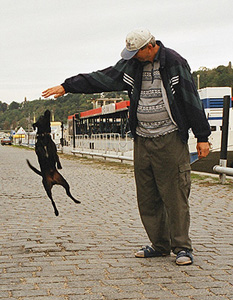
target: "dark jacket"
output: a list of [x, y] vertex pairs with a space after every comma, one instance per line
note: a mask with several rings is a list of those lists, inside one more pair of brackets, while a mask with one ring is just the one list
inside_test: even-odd
[[[165, 47], [159, 40], [157, 43], [160, 47], [160, 52], [159, 56], [160, 64], [160, 73], [167, 95], [172, 116], [178, 127], [183, 142], [187, 142], [188, 138], [188, 130], [191, 128], [198, 142], [207, 142], [211, 132], [209, 124], [207, 120], [196, 88], [192, 76], [190, 72], [190, 68], [186, 60], [173, 50]], [[66, 79], [62, 85], [66, 92], [77, 93], [92, 93], [127, 90], [130, 98], [129, 123], [132, 134], [135, 138], [137, 123], [137, 108], [141, 90], [143, 64], [136, 59], [132, 59], [127, 61], [122, 59], [115, 66], [107, 68], [103, 70], [86, 74], [82, 74]]]

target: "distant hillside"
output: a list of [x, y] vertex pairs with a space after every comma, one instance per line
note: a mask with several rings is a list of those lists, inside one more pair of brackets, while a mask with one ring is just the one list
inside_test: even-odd
[[[26, 129], [31, 128], [34, 118], [36, 119], [43, 114], [46, 109], [50, 110], [54, 116], [54, 121], [62, 121], [66, 124], [68, 116], [70, 115], [90, 109], [92, 109], [92, 105], [91, 100], [101, 97], [99, 94], [90, 94], [86, 95], [82, 94], [68, 94], [62, 97], [61, 97], [56, 100], [42, 100], [40, 99], [32, 101], [28, 101], [20, 103], [14, 102], [7, 106], [7, 104], [0, 101], [0, 129], [3, 130], [15, 129], [21, 126]], [[104, 93], [104, 97], [115, 97], [120, 98], [127, 99], [127, 94], [122, 92], [122, 93], [111, 92], [113, 93]]]
[[[90, 95], [76, 94], [69, 94], [54, 100], [42, 100], [40, 99], [32, 101], [20, 103], [14, 102], [14, 101], [9, 105], [0, 101], [0, 129], [6, 130], [19, 128], [21, 126], [26, 129], [30, 128], [35, 115], [36, 120], [46, 109], [51, 110], [56, 121], [62, 121], [66, 124], [68, 115], [71, 115], [92, 108], [91, 100], [101, 97], [97, 94]], [[197, 87], [198, 87], [198, 75], [199, 77], [199, 88], [218, 86], [229, 86], [233, 88], [233, 71], [231, 61], [228, 66], [223, 66], [221, 65], [214, 69], [210, 69], [203, 67], [193, 73], [193, 77]], [[122, 97], [123, 99], [127, 99], [127, 93], [113, 92], [111, 93], [104, 93], [104, 97]]]
[[197, 76], [198, 75], [200, 75], [199, 80], [200, 84], [200, 88], [209, 87], [218, 87], [227, 86], [232, 88], [233, 90], [233, 71], [232, 66], [230, 61], [229, 64], [230, 65], [226, 66], [221, 65], [216, 68], [212, 69], [210, 69], [203, 67], [201, 68], [197, 71], [193, 72], [193, 76], [196, 84], [198, 87]]

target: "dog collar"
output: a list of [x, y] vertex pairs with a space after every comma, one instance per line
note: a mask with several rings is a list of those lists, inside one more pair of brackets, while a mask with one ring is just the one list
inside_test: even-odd
[[37, 136], [42, 137], [48, 135], [50, 135], [50, 133], [40, 133], [42, 134], [37, 134]]

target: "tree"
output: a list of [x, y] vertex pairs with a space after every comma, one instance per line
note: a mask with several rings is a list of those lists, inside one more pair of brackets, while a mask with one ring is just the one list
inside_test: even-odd
[[5, 120], [3, 124], [3, 130], [10, 130], [10, 125], [9, 121]]
[[0, 110], [1, 112], [5, 112], [6, 111], [8, 106], [7, 103], [2, 103], [0, 100]]
[[18, 109], [20, 106], [20, 104], [14, 101], [9, 105], [8, 109], [9, 107], [9, 111], [10, 110]]
[[204, 67], [201, 68], [197, 71], [193, 72], [194, 82], [195, 80], [196, 86], [197, 84], [197, 75], [200, 75], [200, 88], [211, 87], [215, 87], [213, 86], [219, 87], [228, 86], [232, 88], [233, 88], [233, 70], [231, 66], [231, 63], [228, 64], [230, 65], [226, 66], [221, 65], [216, 68], [212, 69], [208, 69]]

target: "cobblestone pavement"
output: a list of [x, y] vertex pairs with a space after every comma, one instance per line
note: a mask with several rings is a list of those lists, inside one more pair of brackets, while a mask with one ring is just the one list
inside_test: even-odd
[[233, 299], [233, 242], [232, 215], [233, 209], [232, 184], [222, 186], [211, 179], [194, 178], [190, 202], [192, 219], [191, 236], [193, 241], [195, 262], [192, 266], [181, 267], [175, 266], [175, 256], [162, 258], [136, 259], [133, 253], [148, 242], [138, 214], [135, 195], [135, 187], [132, 167], [107, 163], [100, 163], [84, 159], [72, 159], [60, 158], [64, 169], [60, 171], [70, 184], [72, 193], [83, 203], [77, 204], [67, 197], [62, 187], [57, 186], [53, 187], [53, 194], [60, 214], [57, 218], [41, 184], [41, 178], [29, 169], [24, 159], [28, 158], [34, 166], [38, 165], [34, 151], [8, 146], [0, 146], [0, 271], [0, 299], [36, 300], [135, 299], [166, 299], [218, 300]]

